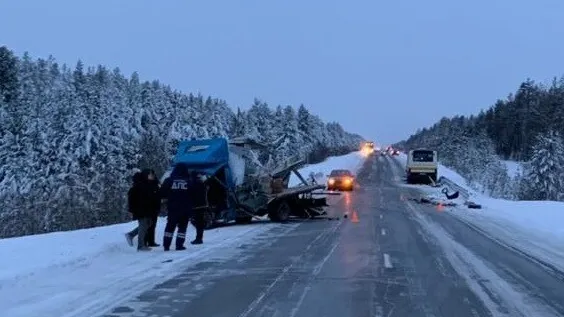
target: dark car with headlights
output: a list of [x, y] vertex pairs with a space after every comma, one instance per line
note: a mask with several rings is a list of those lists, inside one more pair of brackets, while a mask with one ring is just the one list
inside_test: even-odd
[[354, 176], [350, 170], [342, 169], [332, 170], [328, 176], [327, 183], [327, 189], [330, 190], [352, 191], [355, 185], [355, 181]]

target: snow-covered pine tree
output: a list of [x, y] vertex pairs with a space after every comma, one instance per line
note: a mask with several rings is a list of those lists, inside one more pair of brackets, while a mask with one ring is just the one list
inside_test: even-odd
[[522, 199], [535, 200], [558, 200], [561, 194], [564, 190], [564, 182], [562, 178], [564, 171], [564, 146], [562, 138], [558, 132], [550, 131], [547, 133], [536, 136], [537, 143], [532, 147], [532, 157], [525, 171], [523, 195]]

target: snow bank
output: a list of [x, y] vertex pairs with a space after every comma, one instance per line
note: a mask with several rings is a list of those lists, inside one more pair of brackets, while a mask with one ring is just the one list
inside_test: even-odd
[[[355, 175], [363, 164], [366, 158], [359, 151], [340, 156], [330, 157], [321, 163], [309, 165], [302, 168], [299, 171], [302, 176], [308, 180], [310, 179], [310, 174], [313, 173], [317, 182], [320, 184], [325, 184], [327, 175], [334, 169], [350, 169]], [[296, 186], [301, 184], [301, 182], [295, 174], [292, 174], [289, 182], [289, 186]]]
[[[483, 209], [469, 209], [464, 206], [447, 211], [462, 220], [480, 228], [487, 234], [559, 268], [564, 271], [564, 203], [549, 201], [510, 201], [488, 197], [473, 190], [462, 176], [447, 167], [439, 165], [439, 176], [444, 176], [466, 190], [471, 194], [471, 200], [482, 205]], [[427, 186], [418, 186], [432, 196], [444, 199], [444, 195], [440, 193], [440, 188], [434, 188]], [[401, 155], [396, 158], [404, 165], [406, 161], [406, 155]], [[461, 198], [455, 201], [460, 205], [464, 202]]]

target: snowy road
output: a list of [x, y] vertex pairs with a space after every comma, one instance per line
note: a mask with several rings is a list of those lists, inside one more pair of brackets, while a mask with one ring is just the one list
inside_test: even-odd
[[186, 270], [133, 300], [117, 304], [105, 316], [218, 316], [232, 317], [269, 316], [340, 316], [474, 316], [564, 316], [564, 279], [562, 274], [554, 272], [520, 253], [496, 242], [455, 217], [429, 206], [415, 204], [404, 198], [415, 194], [416, 189], [398, 186], [402, 171], [393, 159], [380, 157], [367, 162], [359, 177], [361, 188], [343, 197], [330, 211], [335, 214], [357, 215], [358, 221], [352, 217], [338, 221], [320, 220], [273, 227], [255, 238], [237, 246], [239, 257], [224, 258], [213, 257]]

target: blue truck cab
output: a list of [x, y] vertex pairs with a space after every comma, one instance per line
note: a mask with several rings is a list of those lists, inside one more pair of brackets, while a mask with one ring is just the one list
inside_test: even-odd
[[169, 175], [175, 165], [182, 162], [189, 166], [190, 171], [195, 171], [206, 176], [208, 210], [206, 213], [206, 228], [209, 228], [216, 224], [223, 223], [227, 223], [236, 220], [237, 212], [234, 199], [231, 194], [234, 190], [236, 184], [233, 176], [233, 172], [230, 163], [230, 155], [228, 141], [224, 138], [213, 138], [209, 139], [187, 140], [180, 142], [170, 168], [163, 176], [163, 180]]

